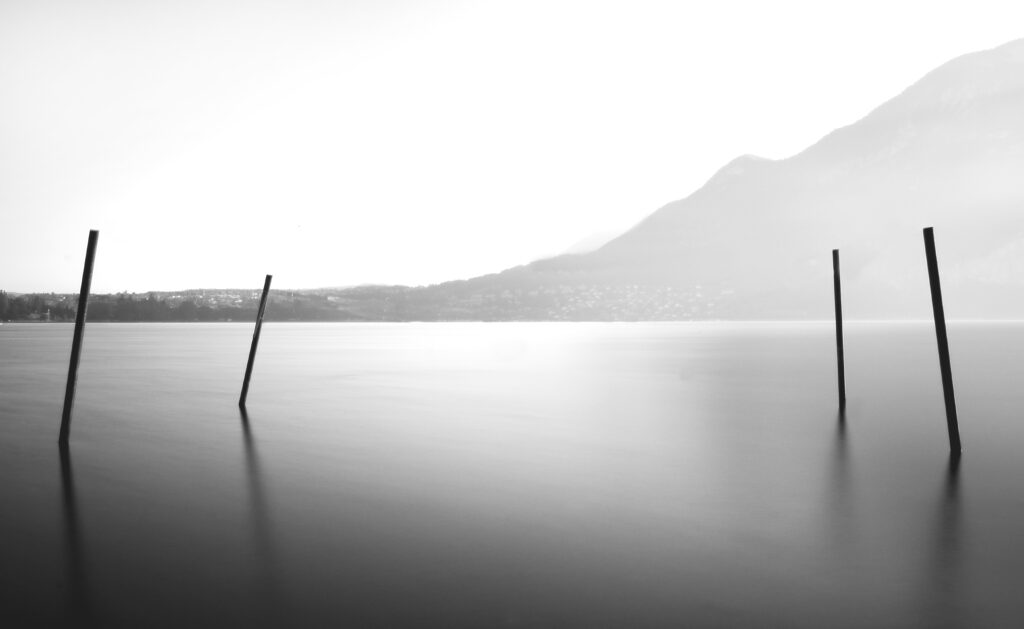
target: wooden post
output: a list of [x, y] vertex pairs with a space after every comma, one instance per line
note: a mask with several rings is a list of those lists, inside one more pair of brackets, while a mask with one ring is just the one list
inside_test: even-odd
[[243, 408], [245, 407], [248, 390], [261, 330], [262, 322], [267, 302], [272, 279], [272, 275], [267, 274], [266, 277], [257, 315], [253, 337], [239, 402], [239, 406]]
[[923, 229], [927, 261], [940, 365], [947, 420], [947, 424], [951, 453], [958, 455], [961, 451], [961, 445], [951, 371], [948, 343], [933, 232], [933, 228], [929, 227]]
[[845, 372], [843, 327], [840, 273], [839, 250], [835, 248], [832, 252], [834, 279], [834, 291], [836, 332], [837, 354], [838, 388], [839, 408], [844, 410], [846, 403]]
[[66, 445], [68, 441], [77, 381], [77, 372], [80, 360], [81, 348], [86, 320], [87, 304], [90, 291], [93, 266], [98, 238], [98, 230], [90, 230], [76, 317], [63, 411], [59, 439], [59, 444]]

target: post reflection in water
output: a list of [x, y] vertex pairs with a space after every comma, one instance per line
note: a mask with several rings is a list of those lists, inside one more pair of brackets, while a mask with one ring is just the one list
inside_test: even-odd
[[65, 538], [65, 558], [66, 580], [68, 584], [67, 610], [73, 626], [91, 627], [98, 625], [89, 590], [88, 577], [88, 564], [82, 541], [78, 518], [71, 457], [68, 444], [63, 443], [59, 445], [59, 455], [61, 475], [62, 501]]
[[273, 540], [273, 532], [259, 458], [246, 407], [239, 407], [243, 436], [250, 503], [250, 513], [256, 562], [254, 569], [254, 596], [264, 607], [266, 616], [262, 619], [273, 625], [274, 621], [287, 619], [285, 601], [282, 595], [281, 578]]
[[965, 626], [961, 615], [964, 581], [961, 577], [962, 569], [962, 507], [959, 487], [961, 458], [960, 453], [952, 453], [949, 458], [939, 495], [937, 519], [935, 523], [931, 548], [928, 553], [929, 559], [928, 572], [930, 576], [925, 603], [929, 626], [956, 627]]
[[831, 460], [831, 476], [828, 488], [828, 502], [831, 507], [828, 511], [832, 520], [830, 528], [834, 537], [833, 541], [836, 545], [834, 550], [843, 555], [849, 551], [849, 545], [853, 541], [855, 526], [853, 519], [853, 502], [851, 498], [851, 476], [846, 415], [845, 409], [839, 409], [836, 418], [836, 430], [833, 453]]

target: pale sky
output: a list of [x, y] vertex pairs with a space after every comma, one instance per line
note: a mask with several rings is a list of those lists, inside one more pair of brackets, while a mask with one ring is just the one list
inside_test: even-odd
[[260, 286], [267, 272], [278, 289], [381, 283], [426, 284], [490, 273], [560, 252], [594, 231], [624, 230], [668, 202], [689, 195], [730, 159], [747, 152], [777, 159], [796, 153], [836, 127], [852, 123], [938, 65], [958, 55], [1024, 37], [1024, 2], [828, 2], [824, 1], [610, 2], [580, 1], [440, 2], [378, 1], [204, 2], [0, 0], [0, 290], [77, 292], [88, 229], [101, 230], [93, 292]]

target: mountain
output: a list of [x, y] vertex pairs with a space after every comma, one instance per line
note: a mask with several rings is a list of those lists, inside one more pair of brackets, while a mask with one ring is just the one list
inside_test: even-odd
[[991, 50], [965, 55], [942, 65], [856, 123], [836, 130], [805, 150], [789, 158], [775, 161], [747, 155], [733, 160], [690, 196], [662, 207], [633, 228], [593, 252], [549, 258], [493, 275], [418, 289], [391, 299], [381, 312], [423, 318], [657, 319], [696, 318], [829, 318], [832, 314], [831, 249], [841, 249], [845, 312], [849, 317], [881, 318], [930, 317], [931, 311], [921, 228], [934, 225], [947, 314], [951, 318], [1024, 317], [1024, 39]]
[[858, 122], [835, 131], [797, 155], [778, 162], [746, 155], [729, 163], [691, 196], [663, 207], [627, 233], [589, 254], [548, 259], [514, 271], [547, 285], [553, 276], [572, 282], [670, 286], [714, 296], [722, 302], [721, 315], [750, 317], [827, 316], [831, 310], [831, 248], [841, 248], [845, 303], [851, 316], [927, 316], [930, 311], [921, 228], [934, 225], [950, 316], [1024, 316], [1024, 39], [991, 50], [965, 55], [944, 64]]

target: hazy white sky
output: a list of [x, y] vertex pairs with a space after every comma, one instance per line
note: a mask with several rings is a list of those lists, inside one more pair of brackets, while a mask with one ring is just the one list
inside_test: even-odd
[[665, 203], [688, 195], [730, 159], [746, 152], [779, 159], [794, 154], [837, 126], [849, 124], [951, 57], [1024, 37], [1024, 2], [831, 2], [819, 1], [611, 2], [580, 1], [440, 2], [361, 1], [201, 2], [3, 0], [0, 4], [0, 288], [12, 291], [76, 291], [89, 228], [101, 230], [93, 291], [103, 292], [260, 285], [265, 272], [275, 274], [275, 288], [380, 283], [432, 283], [493, 272], [561, 251], [592, 232], [627, 228]]

